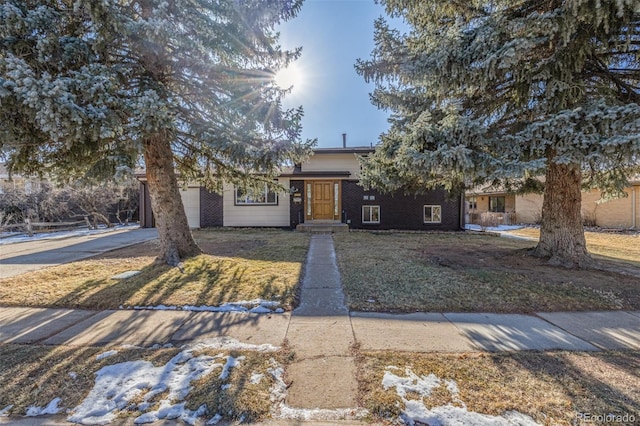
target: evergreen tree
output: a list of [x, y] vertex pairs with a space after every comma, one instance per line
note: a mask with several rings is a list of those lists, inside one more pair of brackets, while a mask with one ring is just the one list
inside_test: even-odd
[[403, 18], [411, 30], [406, 34], [393, 30], [382, 17], [375, 24], [375, 48], [370, 59], [357, 61], [356, 69], [368, 81], [376, 81], [373, 104], [392, 112], [390, 130], [383, 135], [376, 151], [364, 165], [362, 176], [365, 183], [393, 190], [417, 191], [436, 186], [458, 189], [479, 184], [505, 185], [507, 189], [524, 191], [541, 188], [537, 177], [544, 176], [544, 194], [541, 235], [535, 254], [566, 266], [588, 266], [592, 262], [586, 249], [581, 214], [581, 189], [599, 188], [605, 197], [620, 195], [632, 173], [638, 172], [640, 161], [640, 61], [640, 1], [558, 0], [485, 0], [451, 1], [381, 0], [390, 16]]
[[284, 162], [297, 160], [308, 152], [311, 142], [299, 143], [301, 109], [283, 110], [280, 99], [287, 93], [273, 83], [274, 73], [297, 58], [301, 50], [282, 51], [274, 26], [295, 16], [303, 0], [5, 0], [0, 5], [0, 147], [11, 171], [27, 174], [54, 174], [68, 180], [105, 177], [133, 169], [142, 154], [161, 245], [159, 259], [172, 263], [200, 252], [190, 233], [179, 192], [178, 181], [198, 181], [213, 189], [220, 189], [222, 180], [246, 186], [270, 183]]

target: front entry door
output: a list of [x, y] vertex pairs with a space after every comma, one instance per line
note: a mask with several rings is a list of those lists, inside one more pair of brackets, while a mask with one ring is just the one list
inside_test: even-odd
[[327, 220], [334, 219], [334, 193], [333, 195], [334, 183], [331, 181], [313, 181], [312, 202], [313, 219], [322, 220]]

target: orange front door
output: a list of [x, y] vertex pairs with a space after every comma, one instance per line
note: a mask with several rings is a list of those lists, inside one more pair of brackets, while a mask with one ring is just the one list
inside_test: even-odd
[[334, 185], [332, 181], [313, 181], [312, 200], [312, 212], [313, 219], [321, 220], [334, 219], [334, 196], [333, 191]]

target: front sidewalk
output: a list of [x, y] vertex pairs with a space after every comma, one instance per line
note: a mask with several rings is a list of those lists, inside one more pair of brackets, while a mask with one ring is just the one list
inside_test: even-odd
[[[607, 311], [603, 312], [562, 312], [527, 315], [483, 313], [428, 313], [394, 314], [353, 312], [344, 317], [350, 324], [356, 342], [364, 350], [393, 350], [411, 352], [455, 352], [539, 350], [640, 350], [640, 312]], [[42, 308], [0, 307], [0, 343], [36, 344], [80, 346], [109, 346], [127, 344], [146, 346], [183, 343], [214, 337], [230, 337], [245, 343], [281, 345], [290, 330], [291, 314], [267, 314], [131, 310], [94, 311]], [[336, 316], [317, 316], [308, 318], [330, 335]]]

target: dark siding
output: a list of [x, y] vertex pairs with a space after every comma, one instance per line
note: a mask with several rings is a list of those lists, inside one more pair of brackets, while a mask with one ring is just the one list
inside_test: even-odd
[[139, 189], [139, 214], [140, 226], [144, 228], [155, 228], [155, 219], [152, 211], [148, 185], [147, 182], [140, 182]]
[[[461, 197], [448, 195], [445, 190], [434, 190], [418, 196], [398, 194], [382, 194], [374, 190], [365, 191], [363, 187], [359, 186], [356, 181], [343, 181], [342, 186], [343, 220], [350, 221], [349, 226], [356, 229], [393, 229], [416, 230], [436, 230], [447, 231], [460, 229], [460, 203]], [[362, 224], [362, 205], [375, 205], [380, 206], [380, 224]], [[442, 209], [442, 223], [423, 223], [423, 205], [440, 205]], [[376, 200], [363, 200], [364, 195], [374, 196]]]
[[[296, 192], [292, 191], [290, 203], [290, 221], [292, 229], [298, 224], [304, 222], [304, 201], [305, 197], [304, 192], [304, 181], [300, 180], [290, 180], [290, 188], [298, 190]], [[294, 203], [294, 198], [302, 200], [298, 203]]]
[[223, 226], [223, 199], [222, 195], [208, 191], [205, 187], [200, 187], [200, 227], [204, 228], [207, 227], [219, 227]]

